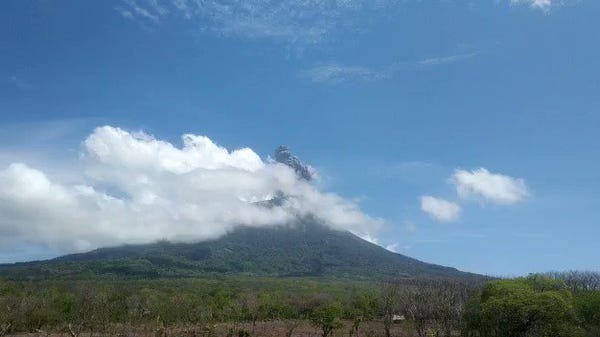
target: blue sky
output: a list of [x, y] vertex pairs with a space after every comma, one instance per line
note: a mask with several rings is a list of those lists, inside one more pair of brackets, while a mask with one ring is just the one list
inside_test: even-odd
[[[133, 133], [140, 131], [181, 148], [181, 134], [204, 135], [227, 150], [249, 147], [265, 161], [281, 143], [319, 171], [318, 191], [335, 193], [384, 223], [376, 234], [379, 244], [413, 257], [466, 270], [497, 275], [512, 275], [551, 270], [582, 269], [599, 270], [600, 204], [600, 112], [600, 42], [597, 1], [509, 0], [462, 1], [362, 0], [332, 1], [215, 1], [203, 2], [166, 0], [96, 1], [8, 1], [3, 1], [0, 16], [0, 171], [18, 162], [40, 171], [54, 182], [67, 185], [89, 180], [81, 162], [82, 142], [99, 126], [108, 125]], [[43, 232], [31, 231], [31, 237], [0, 241], [0, 261], [7, 262], [55, 256], [68, 250], [59, 244], [34, 239]], [[443, 202], [424, 208], [422, 197], [429, 196]], [[7, 238], [16, 231], [0, 221], [0, 229]], [[469, 181], [456, 181], [461, 171]]]

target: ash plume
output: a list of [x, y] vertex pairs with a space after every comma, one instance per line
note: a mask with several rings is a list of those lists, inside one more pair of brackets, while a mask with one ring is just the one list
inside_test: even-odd
[[293, 155], [288, 147], [281, 145], [276, 148], [275, 153], [275, 160], [293, 169], [301, 179], [308, 181], [312, 181], [315, 177], [315, 170], [311, 167], [309, 165], [305, 165], [299, 158]]

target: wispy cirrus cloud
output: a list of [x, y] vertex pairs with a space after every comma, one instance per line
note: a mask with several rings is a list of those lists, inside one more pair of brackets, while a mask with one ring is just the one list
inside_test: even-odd
[[[145, 7], [137, 2], [133, 0], [125, 0], [125, 7], [117, 7], [117, 11], [122, 15], [129, 18], [138, 17], [148, 20], [154, 23], [157, 23], [162, 15], [164, 15], [162, 11], [157, 11], [155, 6], [149, 7]], [[157, 3], [153, 1], [149, 1], [149, 3]]]
[[318, 83], [337, 84], [354, 81], [372, 81], [390, 78], [402, 71], [413, 70], [421, 68], [432, 67], [460, 62], [478, 56], [478, 51], [473, 53], [459, 54], [429, 58], [411, 62], [407, 61], [398, 62], [381, 68], [353, 65], [346, 65], [333, 63], [325, 65], [320, 65], [303, 71], [302, 76], [312, 81]]
[[371, 81], [383, 79], [391, 76], [392, 72], [385, 70], [377, 70], [366, 67], [358, 66], [348, 66], [336, 64], [331, 64], [327, 65], [319, 66], [306, 70], [302, 73], [303, 77], [307, 78], [313, 82], [322, 83], [337, 84], [352, 81]]
[[397, 0], [347, 0], [339, 1], [317, 0], [283, 0], [279, 1], [271, 0], [211, 0], [207, 1], [191, 0], [123, 0], [122, 4], [116, 7], [117, 12], [124, 17], [130, 19], [138, 19], [153, 24], [170, 17], [177, 17], [192, 21], [202, 30], [224, 36], [254, 38], [269, 38], [291, 42], [314, 43], [321, 41], [327, 34], [340, 27], [348, 28], [354, 25], [360, 25], [359, 18], [363, 18], [373, 14], [382, 13], [401, 2]]
[[473, 53], [460, 54], [445, 56], [428, 58], [418, 61], [417, 64], [421, 66], [435, 66], [439, 65], [455, 63], [461, 61], [477, 56], [479, 53], [475, 52]]
[[6, 78], [5, 82], [11, 86], [12, 86], [20, 90], [24, 90], [32, 88], [32, 85], [28, 81], [21, 77], [14, 75], [13, 75]]
[[[258, 39], [265, 38], [295, 43], [312, 44], [320, 42], [333, 32], [347, 30], [361, 30], [370, 22], [379, 17], [389, 17], [391, 13], [410, 0], [238, 0], [123, 0], [114, 8], [122, 17], [136, 21], [146, 28], [150, 25], [155, 25], [169, 18], [180, 18], [195, 24], [199, 30], [229, 37], [238, 37]], [[532, 8], [546, 10], [554, 6], [560, 5], [569, 0], [507, 0], [512, 5], [527, 5]], [[447, 62], [447, 60], [431, 58], [429, 62]]]
[[554, 6], [564, 5], [566, 1], [564, 0], [510, 0], [511, 5], [527, 5], [534, 9], [547, 10]]

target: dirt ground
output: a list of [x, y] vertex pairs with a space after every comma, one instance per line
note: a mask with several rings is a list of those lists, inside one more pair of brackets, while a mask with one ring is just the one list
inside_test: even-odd
[[[215, 325], [212, 333], [202, 327], [196, 326], [167, 328], [163, 330], [149, 327], [142, 327], [138, 328], [124, 325], [111, 327], [109, 332], [81, 333], [77, 337], [201, 337], [248, 337], [286, 337], [289, 330], [294, 327], [291, 337], [318, 337], [322, 336], [321, 330], [305, 321], [299, 322], [269, 321], [267, 322], [257, 322], [254, 327], [252, 323], [228, 324], [223, 323]], [[385, 336], [383, 323], [378, 321], [363, 322], [356, 333], [350, 336], [351, 322], [344, 322], [344, 327], [335, 331], [331, 337], [381, 337]], [[35, 333], [13, 334], [5, 337], [73, 337], [66, 328], [65, 331], [53, 332], [40, 331]], [[397, 337], [417, 337], [408, 323], [404, 322], [393, 325], [392, 336]], [[240, 331], [247, 331], [249, 335], [240, 334]]]

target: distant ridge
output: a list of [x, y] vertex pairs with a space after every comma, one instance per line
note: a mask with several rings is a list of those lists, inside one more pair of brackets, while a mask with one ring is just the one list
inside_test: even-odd
[[265, 228], [254, 228], [242, 227], [216, 240], [193, 243], [179, 243], [161, 242], [139, 245], [130, 245], [98, 249], [85, 253], [68, 255], [50, 260], [0, 265], [0, 277], [8, 279], [46, 279], [97, 276], [147, 278], [174, 277], [200, 277], [231, 274], [279, 277], [316, 277], [373, 280], [395, 278], [453, 278], [466, 279], [482, 277], [476, 274], [462, 272], [457, 269], [423, 262], [403, 255], [394, 253], [360, 238], [349, 232], [337, 231], [311, 221], [306, 221], [288, 226]]

